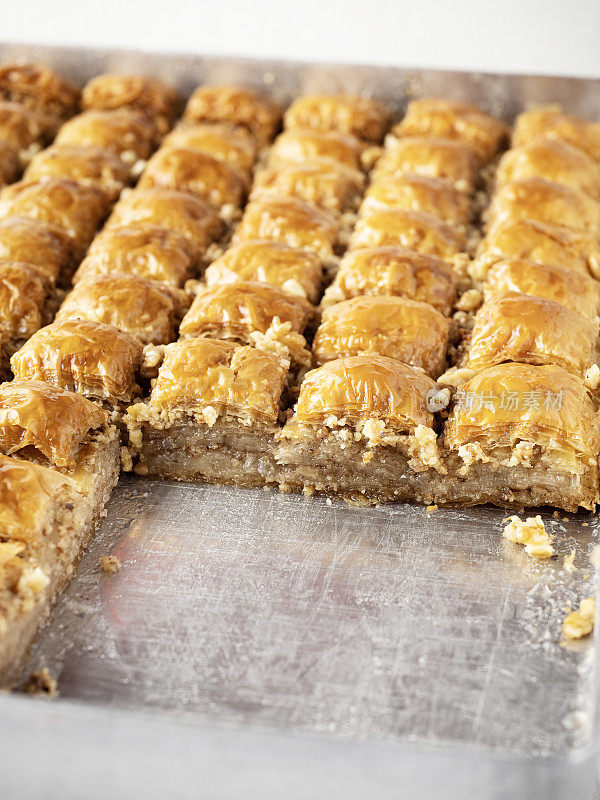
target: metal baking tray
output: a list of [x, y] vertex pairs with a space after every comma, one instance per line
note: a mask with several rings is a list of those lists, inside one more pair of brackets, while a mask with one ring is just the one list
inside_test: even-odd
[[[498, 509], [442, 510], [429, 517], [423, 507], [404, 505], [360, 508], [319, 498], [127, 477], [116, 488], [100, 531], [31, 652], [29, 669], [47, 666], [58, 681], [60, 696], [51, 701], [14, 694], [0, 696], [0, 799], [201, 798], [280, 800], [346, 798], [476, 800], [588, 800], [597, 789], [598, 671], [594, 638], [566, 646], [559, 637], [566, 606], [597, 591], [592, 555], [600, 533], [596, 515], [542, 514], [556, 538], [557, 559], [539, 563], [500, 536], [504, 513]], [[187, 92], [203, 81], [241, 81], [259, 86], [284, 101], [303, 91], [368, 91], [401, 109], [408, 96], [432, 94], [468, 98], [507, 118], [533, 102], [560, 102], [569, 111], [600, 119], [600, 86], [593, 80], [278, 62], [0, 45], [0, 59], [38, 57], [80, 82], [105, 70], [132, 70], [166, 78]], [[117, 554], [124, 566], [109, 579], [99, 569], [100, 555]], [[575, 546], [577, 572], [565, 572], [562, 559]]]

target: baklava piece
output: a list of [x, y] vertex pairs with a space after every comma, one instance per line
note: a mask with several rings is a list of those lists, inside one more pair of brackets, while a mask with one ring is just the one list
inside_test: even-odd
[[258, 145], [253, 135], [246, 129], [225, 123], [188, 124], [184, 123], [173, 130], [163, 141], [162, 147], [179, 147], [196, 149], [208, 154], [225, 162], [242, 173], [249, 181], [258, 153]]
[[361, 206], [361, 214], [366, 214], [374, 211], [398, 209], [432, 214], [448, 224], [463, 226], [468, 222], [471, 216], [471, 205], [467, 195], [459, 190], [450, 182], [444, 179], [412, 174], [392, 174], [372, 182], [368, 188]]
[[62, 119], [66, 119], [76, 112], [79, 101], [79, 90], [71, 83], [46, 66], [34, 63], [8, 63], [0, 66], [0, 97], [10, 101], [19, 103], [28, 108], [54, 115]]
[[359, 169], [361, 165], [361, 156], [365, 146], [352, 135], [335, 132], [323, 132], [308, 130], [288, 130], [278, 136], [269, 152], [269, 165], [277, 167], [290, 163], [302, 163], [321, 159], [334, 162], [355, 169]]
[[0, 195], [0, 217], [23, 216], [55, 225], [63, 229], [72, 238], [74, 251], [81, 253], [86, 250], [96, 231], [108, 213], [109, 201], [104, 192], [96, 187], [80, 184], [68, 178], [50, 178], [32, 182], [22, 181], [5, 188]]
[[48, 284], [44, 279], [43, 275], [33, 267], [25, 263], [5, 260], [0, 259], [0, 326], [9, 336], [16, 347], [30, 336], [49, 320], [50, 310], [45, 306], [48, 294]]
[[557, 139], [542, 138], [507, 151], [501, 159], [495, 174], [495, 181], [499, 185], [516, 180], [536, 177], [557, 183], [567, 185], [584, 192], [597, 200], [600, 198], [600, 165], [582, 151], [568, 142]]
[[322, 160], [277, 167], [270, 167], [260, 171], [255, 178], [250, 200], [273, 196], [297, 197], [316, 206], [338, 213], [357, 210], [364, 185], [364, 175], [360, 171]]
[[55, 140], [55, 144], [87, 147], [91, 146], [104, 148], [113, 151], [131, 166], [148, 159], [155, 148], [159, 137], [156, 125], [152, 120], [140, 112], [124, 108], [110, 111], [100, 110], [92, 110], [81, 113], [64, 124], [61, 128]]
[[310, 357], [303, 334], [308, 326], [314, 322], [315, 309], [308, 301], [297, 295], [291, 295], [276, 287], [266, 284], [242, 281], [212, 286], [202, 290], [196, 296], [180, 327], [180, 338], [203, 337], [233, 340], [243, 344], [259, 344], [278, 343], [287, 347], [293, 362], [298, 365], [307, 366], [310, 362]]
[[336, 131], [353, 135], [366, 141], [376, 143], [381, 141], [389, 125], [389, 114], [384, 105], [370, 98], [349, 94], [333, 94], [329, 95], [306, 95], [295, 100], [285, 113], [284, 122], [286, 129], [307, 128], [323, 132]]
[[586, 153], [597, 162], [600, 162], [600, 123], [594, 123], [578, 117], [565, 114], [555, 106], [547, 106], [524, 112], [517, 117], [513, 131], [512, 143], [515, 147], [528, 144], [539, 138], [561, 139], [570, 143]]
[[44, 150], [33, 157], [24, 175], [24, 180], [31, 182], [52, 178], [68, 178], [82, 184], [94, 186], [102, 190], [113, 203], [130, 181], [130, 169], [122, 159], [112, 152], [103, 148], [62, 145], [55, 145]]
[[376, 211], [359, 218], [350, 240], [350, 248], [393, 246], [402, 246], [442, 258], [449, 259], [459, 254], [465, 246], [465, 236], [463, 232], [445, 223], [433, 215], [421, 212], [392, 209], [393, 210]]
[[579, 313], [555, 301], [536, 296], [514, 293], [491, 295], [476, 313], [468, 351], [468, 358], [464, 366], [475, 371], [497, 364], [509, 361], [539, 365], [555, 364], [567, 371], [598, 383], [600, 372], [598, 368], [598, 321], [593, 322]]
[[56, 322], [39, 330], [11, 359], [11, 368], [15, 378], [42, 381], [55, 387], [79, 393], [93, 400], [100, 400], [108, 407], [114, 407], [131, 402], [141, 392], [137, 380], [142, 359], [142, 344], [136, 337], [113, 326], [89, 320], [76, 319]]
[[21, 168], [17, 151], [10, 145], [0, 140], [0, 189], [16, 180], [20, 176]]
[[222, 224], [217, 212], [205, 201], [188, 193], [161, 188], [132, 191], [123, 196], [115, 207], [105, 228], [133, 226], [158, 226], [167, 228], [190, 241], [198, 258], [202, 256], [210, 244], [218, 238], [222, 229]]
[[248, 189], [248, 185], [245, 176], [225, 161], [196, 149], [183, 147], [164, 147], [159, 149], [149, 161], [138, 185], [141, 190], [160, 186], [166, 188], [193, 194], [209, 202], [217, 208], [225, 207], [233, 211], [241, 207]]
[[279, 287], [289, 294], [299, 295], [314, 304], [318, 300], [323, 279], [323, 269], [319, 257], [310, 251], [277, 242], [262, 240], [253, 240], [231, 246], [222, 256], [212, 262], [205, 272], [205, 279], [208, 286], [241, 281], [251, 281], [268, 284]]
[[416, 136], [391, 141], [377, 162], [373, 175], [375, 179], [390, 175], [398, 175], [411, 173], [428, 177], [441, 178], [450, 181], [461, 191], [471, 194], [475, 185], [478, 172], [482, 165], [482, 159], [478, 152], [468, 145], [452, 139], [420, 137]]
[[294, 414], [282, 430], [276, 456], [280, 468], [279, 481], [282, 489], [301, 489], [306, 492], [319, 491], [355, 499], [372, 501], [413, 500], [427, 501], [431, 495], [431, 481], [444, 470], [438, 451], [433, 414], [428, 407], [428, 397], [436, 391], [436, 384], [422, 372], [399, 361], [382, 356], [361, 355], [338, 359], [309, 372], [302, 384]]
[[452, 266], [440, 258], [397, 246], [367, 247], [348, 251], [343, 258], [333, 283], [326, 290], [322, 303], [323, 307], [355, 297], [369, 295], [397, 296], [428, 303], [445, 316], [450, 314], [456, 294], [458, 281]]
[[479, 151], [485, 160], [489, 161], [508, 140], [510, 129], [507, 125], [473, 105], [464, 101], [429, 98], [409, 102], [404, 118], [392, 130], [393, 135], [398, 137], [411, 136], [428, 136], [459, 140]]
[[134, 335], [144, 344], [164, 344], [173, 340], [179, 322], [187, 306], [187, 297], [183, 291], [134, 275], [127, 275], [115, 273], [81, 280], [63, 302], [55, 318], [56, 323], [74, 319], [90, 320], [107, 324]]
[[262, 143], [266, 143], [273, 138], [280, 126], [282, 111], [278, 104], [253, 89], [244, 86], [202, 86], [194, 91], [187, 103], [184, 115], [186, 121], [197, 123], [229, 123], [246, 128]]
[[30, 644], [40, 626], [45, 622], [51, 604], [70, 577], [82, 550], [89, 541], [118, 478], [120, 463], [120, 449], [116, 429], [108, 424], [105, 413], [80, 395], [56, 389], [38, 381], [15, 381], [0, 386], [0, 489], [0, 686], [10, 686], [17, 680], [21, 666]]
[[597, 408], [581, 379], [554, 365], [536, 366], [529, 364], [507, 363], [487, 368], [460, 386], [444, 430], [443, 443], [447, 451], [448, 479], [436, 487], [435, 501], [469, 506], [488, 502], [503, 506], [532, 506], [551, 505], [575, 512], [579, 506], [592, 510], [598, 500], [598, 470], [597, 455], [600, 449], [600, 429]]
[[0, 220], [0, 260], [8, 260], [27, 263], [38, 271], [50, 284], [58, 282], [61, 274], [68, 273], [72, 262], [72, 240], [62, 228], [38, 220], [20, 216], [10, 216]]
[[600, 283], [586, 274], [569, 269], [539, 262], [517, 259], [507, 259], [496, 262], [488, 272], [485, 288], [486, 296], [511, 292], [533, 295], [555, 301], [568, 308], [581, 314], [591, 320], [597, 320], [600, 314]]
[[91, 79], [82, 90], [81, 104], [84, 109], [111, 110], [126, 108], [138, 110], [161, 122], [162, 131], [167, 131], [182, 107], [182, 98], [174, 89], [161, 81], [145, 76], [121, 74], [102, 74]]
[[312, 350], [316, 364], [320, 365], [341, 357], [360, 355], [380, 355], [399, 360], [423, 371], [433, 378], [437, 378], [445, 368], [449, 331], [449, 320], [428, 304], [401, 297], [380, 296], [360, 296], [341, 302], [326, 309], [314, 338]]
[[586, 231], [575, 230], [561, 226], [550, 225], [530, 219], [520, 219], [516, 221], [510, 220], [496, 225], [486, 235], [479, 245], [477, 257], [470, 267], [474, 278], [484, 278], [489, 267], [497, 261], [509, 258], [525, 259], [550, 264], [600, 278], [600, 248], [597, 237]]
[[131, 405], [125, 418], [128, 426], [132, 453], [137, 462], [136, 471], [182, 480], [197, 480], [246, 486], [258, 486], [276, 481], [276, 469], [273, 457], [283, 393], [285, 389], [288, 362], [272, 353], [226, 341], [203, 338], [195, 338], [167, 345], [163, 362], [148, 402]]
[[150, 225], [141, 226], [106, 228], [94, 239], [86, 257], [73, 277], [73, 284], [82, 279], [114, 273], [130, 274], [179, 287], [195, 275], [196, 259], [193, 247], [188, 239], [164, 227]]
[[322, 209], [319, 209], [300, 199], [288, 197], [272, 197], [251, 201], [247, 206], [234, 237], [234, 242], [263, 239], [280, 242], [295, 247], [305, 248], [326, 259], [331, 258], [338, 243], [340, 224], [336, 216]]
[[493, 196], [490, 204], [484, 213], [484, 217], [487, 228], [509, 221], [528, 219], [547, 224], [567, 227], [576, 230], [587, 231], [597, 235], [600, 229], [600, 205], [590, 197], [577, 189], [540, 178], [534, 177], [516, 180], [499, 186]]
[[0, 139], [15, 149], [23, 162], [28, 161], [31, 156], [49, 142], [57, 130], [58, 122], [54, 117], [32, 110], [20, 104], [0, 99]]

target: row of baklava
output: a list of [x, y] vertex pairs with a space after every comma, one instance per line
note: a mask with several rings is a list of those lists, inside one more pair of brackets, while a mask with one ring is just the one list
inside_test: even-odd
[[[168, 87], [145, 79], [102, 76], [85, 86], [81, 102], [86, 110], [63, 123], [53, 146], [32, 156], [22, 181], [5, 189], [0, 196], [0, 233], [1, 323], [11, 340], [13, 381], [0, 384], [0, 685], [10, 685], [18, 676], [18, 670], [33, 637], [47, 615], [51, 603], [72, 574], [74, 565], [103, 513], [120, 471], [120, 436], [107, 412], [77, 392], [77, 369], [91, 368], [97, 375], [102, 348], [110, 350], [112, 341], [121, 331], [108, 325], [101, 326], [109, 336], [98, 339], [94, 324], [70, 319], [66, 302], [60, 312], [66, 321], [40, 329], [70, 276], [122, 189], [133, 181], [140, 162], [148, 157], [175, 114], [177, 97]], [[34, 369], [22, 346], [39, 355]], [[53, 87], [52, 74], [37, 68], [36, 76], [45, 74]], [[131, 336], [130, 349], [142, 346]], [[38, 344], [26, 339], [33, 333]]]

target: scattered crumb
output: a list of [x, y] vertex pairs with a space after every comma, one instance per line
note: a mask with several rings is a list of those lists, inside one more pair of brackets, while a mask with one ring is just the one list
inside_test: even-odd
[[587, 522], [582, 522], [582, 527], [588, 527], [589, 525], [589, 523]]
[[434, 515], [438, 510], [438, 506], [435, 504], [431, 505], [426, 506], [426, 513], [428, 517]]
[[596, 545], [593, 549], [590, 558], [591, 565], [597, 568], [600, 567], [600, 546]]
[[56, 681], [52, 678], [47, 667], [32, 672], [21, 688], [22, 691], [28, 694], [40, 696], [53, 697], [58, 696], [58, 693]]
[[577, 570], [574, 565], [574, 561], [576, 553], [576, 549], [575, 548], [571, 550], [569, 555], [564, 557], [563, 564], [563, 568], [566, 572], [571, 573]]
[[331, 498], [327, 497], [326, 501], [326, 505], [331, 506], [332, 506], [332, 502]]
[[555, 518], [559, 518], [560, 516], [560, 514], [558, 510], [556, 508], [553, 512], [553, 517]]
[[523, 522], [518, 516], [514, 515], [508, 518], [508, 522], [503, 531], [504, 537], [509, 541], [524, 545], [526, 554], [539, 558], [550, 558], [554, 553], [554, 549], [552, 545], [552, 538], [546, 531], [543, 521], [539, 515], [528, 518]]
[[589, 635], [593, 631], [595, 616], [595, 605], [594, 598], [590, 597], [581, 600], [578, 611], [573, 611], [567, 615], [563, 621], [562, 629], [565, 636], [570, 639], [579, 639]]
[[121, 563], [117, 556], [112, 555], [110, 556], [103, 556], [100, 558], [100, 562], [103, 572], [109, 575], [113, 575], [117, 573], [121, 568]]

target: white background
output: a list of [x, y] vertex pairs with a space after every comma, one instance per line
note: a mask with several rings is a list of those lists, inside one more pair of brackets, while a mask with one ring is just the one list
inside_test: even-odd
[[103, 0], [92, 4], [89, 0], [0, 0], [0, 40], [39, 43], [108, 46], [154, 50], [315, 60], [348, 61], [405, 66], [426, 66], [518, 72], [531, 72], [600, 77], [600, 0], [412, 0], [408, 3], [401, 0], [298, 0], [294, 3], [245, 0], [144, 0]]

